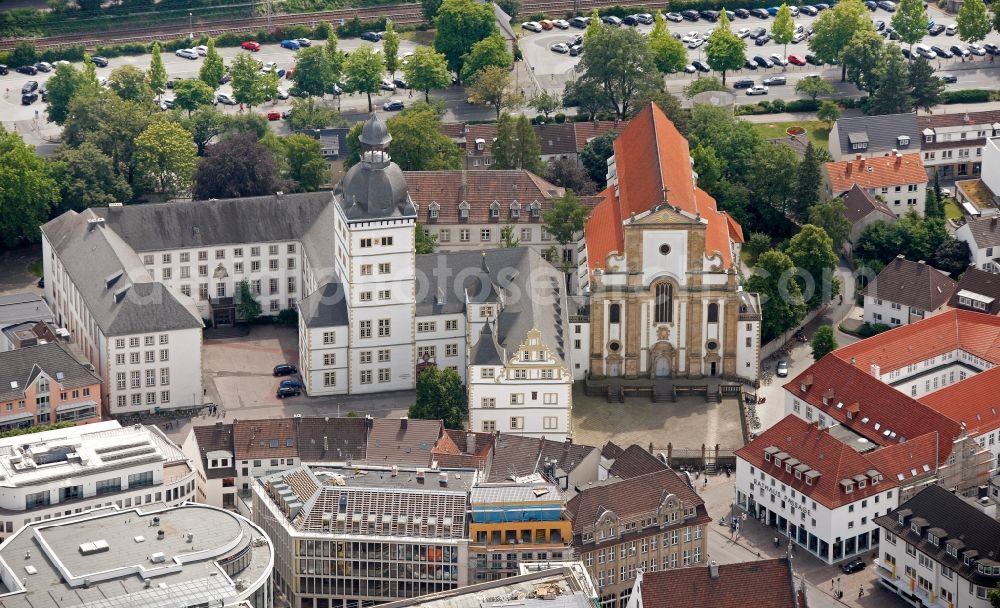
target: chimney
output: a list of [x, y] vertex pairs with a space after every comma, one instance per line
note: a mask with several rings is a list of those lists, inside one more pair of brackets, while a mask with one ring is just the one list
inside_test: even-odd
[[875, 377], [879, 377], [880, 375], [880, 366], [876, 363], [871, 363], [870, 365], [870, 369], [871, 375]]
[[713, 560], [709, 564], [709, 574], [711, 580], [719, 580], [720, 576], [717, 561]]
[[997, 221], [998, 219], [996, 215], [995, 215], [991, 217], [991, 228], [995, 229], [997, 225]]
[[466, 451], [471, 454], [476, 454], [476, 436], [474, 432], [468, 432], [466, 436]]
[[407, 416], [403, 416], [401, 417], [400, 418], [400, 429], [402, 430], [406, 430], [407, 428], [408, 422], [408, 418]]
[[895, 156], [899, 156], [899, 152], [898, 149], [894, 148], [892, 150], [892, 155]]
[[895, 156], [895, 166], [897, 169], [901, 166], [902, 156], [901, 154], [897, 153]]
[[925, 264], [925, 261], [924, 260], [920, 260], [919, 259], [918, 264], [923, 265]]
[[852, 163], [847, 163], [846, 168], [846, 175], [851, 175], [852, 171]]
[[280, 203], [279, 204], [284, 202], [284, 195], [283, 191], [278, 191], [275, 193], [275, 197], [276, 203]]
[[863, 157], [861, 153], [856, 153], [855, 157], [856, 159], [857, 160], [862, 161], [863, 159]]

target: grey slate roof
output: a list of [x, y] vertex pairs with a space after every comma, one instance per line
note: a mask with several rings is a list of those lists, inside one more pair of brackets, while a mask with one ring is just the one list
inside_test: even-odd
[[[57, 374], [62, 373], [63, 379], [57, 381], [65, 388], [77, 388], [100, 383], [100, 379], [83, 364], [77, 360], [57, 343], [48, 343], [4, 352], [0, 352], [0, 402], [9, 401], [23, 398], [24, 390], [42, 372], [53, 378], [57, 378]], [[11, 382], [17, 382], [17, 388], [11, 388]]]
[[38, 321], [53, 322], [55, 317], [45, 302], [39, 295], [25, 293], [0, 296], [0, 328], [29, 321]]
[[298, 305], [307, 327], [335, 327], [346, 326], [349, 321], [349, 313], [347, 305], [347, 297], [340, 282], [331, 282], [325, 284], [308, 296], [299, 301]]
[[924, 263], [910, 261], [900, 256], [888, 264], [869, 285], [865, 295], [905, 305], [925, 311], [933, 311], [947, 302], [955, 291], [957, 283], [946, 274]]
[[970, 266], [959, 279], [955, 292], [948, 304], [952, 307], [979, 312], [983, 311], [960, 303], [958, 293], [964, 290], [993, 299], [991, 303], [987, 305], [986, 313], [995, 315], [1000, 314], [1000, 275], [992, 273]]
[[112, 228], [135, 251], [140, 252], [262, 242], [298, 241], [333, 198], [329, 191], [319, 192], [201, 201], [130, 205], [118, 209], [92, 208], [94, 214], [105, 219], [107, 226]]
[[856, 183], [849, 190], [840, 196], [846, 208], [845, 215], [849, 222], [853, 225], [872, 213], [878, 213], [885, 217], [879, 218], [888, 221], [895, 221], [896, 217], [888, 206], [883, 202], [875, 198], [865, 189]]
[[544, 463], [555, 460], [557, 468], [568, 474], [573, 472], [591, 453], [598, 451], [596, 447], [564, 441], [555, 441], [543, 438], [527, 437], [509, 434], [499, 434], [493, 449], [493, 456], [487, 478], [487, 482], [499, 482], [509, 480], [513, 476], [523, 476], [535, 473], [544, 473]]
[[1000, 223], [995, 215], [994, 217], [983, 218], [972, 220], [967, 222], [973, 242], [969, 247], [983, 248], [1000, 246]]
[[[196, 311], [181, 304], [162, 283], [154, 283], [133, 249], [102, 221], [98, 212], [109, 210], [91, 208], [80, 213], [69, 211], [42, 226], [42, 231], [85, 301], [87, 309], [105, 336], [127, 335], [152, 331], [166, 331], [202, 327], [202, 322]], [[154, 223], [143, 229], [151, 239], [159, 227]], [[199, 203], [181, 203], [178, 205], [196, 205]]]
[[[880, 155], [895, 148], [905, 153], [919, 150], [922, 139], [917, 123], [916, 112], [912, 113], [853, 117], [839, 119], [836, 125], [839, 147], [842, 155], [852, 157], [856, 152], [851, 145], [851, 140], [868, 142], [867, 149], [862, 152], [866, 155]], [[901, 135], [909, 137], [909, 146], [901, 147], [896, 139]]]

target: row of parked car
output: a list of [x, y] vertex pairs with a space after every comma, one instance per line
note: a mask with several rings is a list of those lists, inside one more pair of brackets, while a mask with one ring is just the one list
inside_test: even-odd
[[[61, 64], [70, 64], [70, 61], [59, 60], [51, 63], [43, 61], [30, 65], [26, 65], [15, 67], [14, 71], [21, 74], [36, 76], [39, 72], [46, 73], [53, 71], [55, 67]], [[91, 61], [98, 67], [107, 67], [109, 63], [106, 58], [99, 56], [92, 56]], [[0, 75], [5, 75], [9, 74], [10, 68], [6, 65], [0, 63]]]

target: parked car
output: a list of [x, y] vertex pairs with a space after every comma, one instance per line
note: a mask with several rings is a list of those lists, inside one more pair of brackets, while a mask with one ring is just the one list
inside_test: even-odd
[[22, 86], [21, 93], [26, 94], [31, 93], [37, 91], [39, 87], [39, 83], [37, 81], [29, 80]]
[[300, 47], [307, 47], [311, 46], [312, 43], [310, 39], [306, 38], [298, 38], [294, 41], [299, 44]]
[[864, 561], [860, 558], [856, 558], [841, 565], [841, 570], [846, 574], [851, 574], [865, 569], [866, 565]]
[[401, 100], [395, 99], [397, 100], [391, 100], [384, 103], [383, 106], [384, 111], [399, 111], [404, 109], [404, 104]]
[[931, 46], [932, 51], [942, 58], [953, 58], [953, 54], [949, 51], [938, 45]]
[[381, 41], [382, 37], [381, 33], [372, 31], [366, 31], [361, 34], [360, 39], [372, 42], [376, 42]]
[[101, 56], [92, 56], [91, 61], [95, 66], [100, 67], [108, 67], [109, 63], [108, 59]]
[[261, 47], [260, 43], [255, 41], [249, 40], [250, 41], [245, 41], [241, 43], [241, 48], [248, 51], [255, 52], [259, 51]]
[[584, 39], [583, 35], [578, 34], [574, 36], [572, 40], [569, 44], [572, 46], [577, 45], [582, 45], [584, 41]]
[[289, 94], [287, 90], [282, 88], [278, 88], [277, 91], [277, 95], [278, 99], [282, 100], [286, 100], [289, 98]]
[[878, 2], [878, 7], [888, 12], [896, 12], [897, 8], [896, 4], [890, 0], [882, 0]]
[[800, 9], [796, 6], [794, 5], [790, 5], [789, 7], [789, 11], [792, 17], [796, 17], [800, 14]]
[[277, 365], [273, 368], [273, 376], [286, 376], [298, 373], [298, 369], [294, 365], [286, 363], [282, 363]]
[[968, 46], [968, 50], [971, 55], [980, 56], [985, 56], [987, 53], [984, 47], [974, 43]]
[[753, 60], [759, 67], [767, 69], [774, 67], [774, 63], [769, 59], [760, 55], [758, 55], [753, 58]]
[[803, 66], [807, 64], [804, 59], [796, 55], [789, 55], [788, 58], [789, 63], [798, 66]]
[[288, 109], [282, 113], [282, 119], [287, 120], [291, 118], [293, 111], [293, 109]]
[[176, 56], [193, 60], [198, 60], [199, 56], [196, 50], [190, 49], [178, 49], [175, 53]]
[[268, 62], [261, 65], [261, 73], [268, 73], [272, 71], [272, 69], [277, 69], [277, 65], [276, 62]]
[[207, 54], [208, 47], [205, 45], [200, 45], [193, 47], [196, 52], [197, 52], [199, 56], [206, 56]]
[[789, 372], [789, 366], [787, 361], [781, 361], [777, 364], [776, 371], [776, 375], [779, 377], [787, 377]]
[[641, 13], [635, 16], [641, 24], [653, 24], [655, 20], [653, 15], [648, 13]]
[[950, 51], [957, 57], [965, 58], [970, 56], [971, 54], [968, 49], [962, 47], [958, 45], [954, 45], [950, 47]]
[[758, 27], [751, 30], [749, 36], [752, 39], [756, 39], [766, 34], [767, 30], [762, 27]]
[[6, 75], [9, 73], [9, 69], [7, 65], [0, 64], [0, 75]]
[[700, 72], [705, 73], [711, 72], [711, 67], [705, 62], [700, 60], [696, 60], [691, 64], [696, 70]]
[[545, 19], [540, 21], [539, 22], [543, 30], [552, 30], [554, 27], [552, 20]]
[[763, 79], [762, 84], [767, 86], [784, 85], [787, 83], [785, 76], [774, 76]]
[[949, 73], [945, 73], [940, 76], [943, 82], [948, 83], [957, 83], [957, 75]]
[[22, 74], [29, 75], [36, 75], [39, 71], [32, 65], [25, 65], [17, 67], [15, 71]]
[[291, 50], [297, 50], [302, 46], [295, 40], [288, 39], [280, 41], [280, 47]]
[[687, 44], [691, 43], [693, 41], [701, 38], [701, 33], [695, 31], [691, 31], [684, 35], [681, 39], [682, 43]]
[[681, 14], [674, 12], [669, 12], [664, 16], [668, 21], [675, 22], [681, 22], [685, 19]]
[[749, 18], [751, 15], [748, 9], [741, 8], [739, 9], [735, 9], [734, 12], [735, 16], [744, 19]]
[[640, 22], [639, 21], [636, 15], [628, 15], [622, 19], [622, 24], [628, 26], [638, 26]]
[[396, 91], [396, 86], [392, 81], [388, 79], [382, 79], [380, 86], [382, 90], [391, 91]]
[[216, 97], [216, 102], [225, 105], [237, 105], [237, 102], [231, 96], [224, 93], [218, 93]]
[[768, 87], [761, 85], [756, 85], [746, 90], [746, 95], [750, 96], [761, 95], [768, 95]]
[[733, 82], [733, 89], [748, 89], [755, 86], [755, 81], [751, 79], [740, 79]]
[[688, 43], [687, 48], [692, 50], [697, 48], [701, 46], [705, 43], [705, 39], [697, 38]]
[[30, 93], [22, 94], [21, 101], [22, 105], [30, 105], [37, 101], [38, 97], [38, 93]]
[[986, 53], [992, 55], [997, 55], [1000, 51], [1000, 47], [994, 44], [990, 43], [984, 43], [983, 47]]
[[779, 11], [780, 7], [776, 6], [772, 6], [774, 7], [769, 7], [766, 9], [769, 15], [773, 17], [774, 15], [775, 17], [778, 11]]
[[681, 12], [682, 17], [687, 20], [692, 21], [698, 21], [700, 17], [699, 13], [695, 10], [689, 9], [690, 10], [685, 10]]
[[570, 26], [569, 22], [563, 19], [557, 19], [552, 22], [555, 27], [559, 29], [563, 29], [564, 30], [569, 28]]
[[763, 19], [768, 19], [770, 16], [767, 10], [762, 8], [756, 8], [751, 10], [750, 9], [750, 14], [755, 17]]
[[283, 399], [288, 397], [297, 396], [301, 394], [301, 390], [299, 389], [288, 387], [279, 387], [276, 392], [276, 398]]
[[608, 25], [615, 27], [620, 27], [623, 23], [621, 18], [613, 15], [606, 16], [601, 17], [602, 22]]
[[945, 31], [946, 35], [952, 36], [957, 34], [957, 24], [951, 23], [946, 26]]
[[911, 53], [909, 49], [903, 46], [900, 50], [905, 59], [910, 59], [911, 57]]
[[405, 89], [409, 88], [408, 83], [402, 78], [393, 78], [393, 83], [398, 89], [400, 88]]
[[933, 24], [929, 26], [929, 34], [932, 36], [937, 36], [946, 30], [945, 26], [940, 24]]
[[266, 113], [266, 117], [268, 121], [276, 121], [281, 119], [281, 113], [276, 110], [271, 110]]
[[788, 60], [780, 54], [776, 53], [769, 56], [769, 59], [771, 59], [775, 66], [788, 66]]
[[738, 37], [741, 38], [745, 38], [749, 37], [751, 30], [748, 28], [741, 28], [736, 32]]
[[301, 380], [294, 378], [287, 378], [279, 382], [279, 387], [289, 388], [296, 389], [304, 389], [304, 384]]
[[542, 31], [542, 27], [540, 23], [532, 21], [522, 23], [521, 27], [525, 30], [538, 33]]
[[758, 68], [757, 64], [753, 61], [747, 58], [744, 64], [744, 67], [751, 70], [757, 70]]
[[560, 43], [555, 43], [550, 46], [550, 50], [557, 53], [561, 54], [565, 54], [569, 53], [569, 47], [566, 43], [558, 42]]
[[719, 16], [719, 12], [714, 10], [707, 9], [700, 11], [699, 15], [707, 21], [714, 22], [718, 21]]
[[570, 46], [569, 55], [575, 57], [580, 55], [583, 51], [583, 45], [576, 45]]
[[685, 73], [692, 74], [696, 73], [696, 68], [691, 64], [689, 64], [685, 66], [684, 71]]
[[884, 30], [886, 26], [886, 24], [884, 20], [877, 20], [873, 22], [876, 32], [880, 32]]
[[[579, 29], [583, 29], [587, 27], [589, 22], [587, 17], [574, 17], [569, 20], [571, 26]], [[674, 14], [669, 12], [667, 18], [670, 19], [669, 15]]]
[[806, 62], [811, 65], [823, 65], [823, 62], [818, 59], [815, 55], [811, 54], [806, 54], [805, 57]]
[[806, 35], [803, 33], [795, 33], [792, 38], [791, 41], [793, 44], [797, 44], [806, 38]]
[[815, 5], [814, 5], [817, 10], [817, 11], [821, 11], [826, 10], [830, 8], [830, 5], [827, 3], [819, 3]]
[[34, 67], [39, 71], [47, 73], [52, 71], [53, 67], [50, 63], [42, 61], [35, 64]]
[[162, 110], [166, 110], [173, 109], [175, 105], [175, 100], [171, 98], [165, 98], [161, 100], [160, 106]]
[[800, 12], [806, 15], [812, 16], [816, 16], [818, 14], [818, 10], [813, 6], [809, 5], [805, 5], [800, 8]]
[[222, 85], [227, 84], [232, 79], [231, 74], [227, 73], [225, 73], [219, 80], [219, 84]]
[[766, 33], [765, 34], [755, 39], [755, 45], [762, 46], [770, 42], [772, 38], [770, 34]]

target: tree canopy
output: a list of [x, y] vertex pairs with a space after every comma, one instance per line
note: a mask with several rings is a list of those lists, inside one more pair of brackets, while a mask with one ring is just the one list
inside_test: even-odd
[[216, 48], [215, 38], [210, 38], [207, 43], [207, 52], [199, 71], [199, 79], [209, 86], [214, 90], [220, 86], [220, 80], [225, 76], [225, 68], [223, 60]]
[[371, 45], [362, 45], [349, 54], [344, 71], [346, 91], [367, 94], [368, 110], [370, 113], [373, 108], [371, 95], [380, 92], [383, 75], [383, 62], [381, 53]]
[[48, 220], [49, 209], [59, 201], [59, 187], [52, 178], [45, 163], [32, 147], [26, 145], [17, 133], [9, 133], [0, 125], [0, 245], [8, 249], [28, 243], [38, 242], [40, 235], [39, 227]]
[[489, 66], [477, 73], [468, 87], [469, 97], [472, 102], [491, 106], [494, 110], [498, 121], [503, 111], [515, 109], [523, 104], [524, 98], [516, 89], [512, 81], [511, 74], [508, 70], [497, 66]]
[[900, 0], [897, 7], [897, 11], [892, 15], [891, 22], [892, 26], [899, 36], [900, 40], [908, 44], [912, 54], [912, 46], [921, 41], [928, 33], [928, 18], [924, 6], [924, 0]]
[[553, 200], [553, 205], [551, 210], [544, 212], [542, 218], [547, 230], [561, 245], [565, 246], [575, 241], [583, 230], [589, 211], [579, 200], [573, 190], [567, 190], [564, 195]]
[[513, 64], [513, 55], [508, 51], [506, 41], [498, 32], [494, 32], [480, 40], [474, 43], [468, 53], [462, 56], [462, 68], [460, 74], [463, 81], [468, 81], [474, 79], [475, 75], [487, 67], [495, 66], [509, 70]]
[[605, 104], [620, 118], [628, 116], [633, 100], [644, 92], [660, 88], [662, 81], [658, 71], [651, 58], [644, 36], [634, 28], [623, 28], [601, 27], [585, 40], [586, 50], [577, 68], [580, 73], [578, 81], [593, 83], [602, 93]]
[[425, 95], [425, 101], [429, 101], [429, 90], [434, 89], [442, 89], [448, 87], [451, 83], [451, 75], [448, 69], [446, 57], [431, 48], [423, 46], [418, 46], [413, 53], [403, 65], [403, 71], [409, 86], [414, 89], [423, 91]]
[[[842, 0], [830, 9], [823, 11], [813, 23], [814, 34], [808, 39], [808, 46], [819, 59], [826, 63], [837, 63], [841, 61], [843, 52], [855, 35], [861, 31], [874, 29], [867, 7], [859, 0]], [[842, 65], [842, 80], [846, 79], [846, 65]]]
[[460, 377], [456, 371], [450, 368], [439, 368], [433, 365], [424, 369], [418, 374], [416, 384], [416, 403], [409, 408], [408, 416], [415, 419], [443, 420], [447, 429], [463, 429], [466, 416], [466, 394]]
[[658, 70], [663, 73], [674, 73], [682, 71], [688, 62], [687, 50], [682, 42], [671, 35], [664, 17], [661, 11], [656, 11], [654, 26], [648, 37], [648, 42], [650, 54]]
[[245, 132], [231, 135], [208, 147], [195, 175], [192, 196], [195, 200], [201, 200], [256, 196], [271, 194], [277, 190], [277, 166], [271, 151], [260, 144], [254, 134]]
[[405, 171], [440, 170], [456, 170], [462, 168], [463, 158], [461, 150], [455, 146], [451, 139], [440, 132], [440, 119], [434, 108], [426, 104], [419, 104], [405, 110], [387, 121], [387, 126], [393, 139], [390, 145], [390, 153], [393, 160]]
[[495, 17], [489, 4], [480, 4], [470, 0], [443, 0], [434, 18], [436, 29], [434, 48], [446, 57], [450, 69], [459, 75], [463, 75], [462, 69], [465, 55], [475, 44], [496, 31]]
[[814, 309], [827, 302], [839, 293], [839, 279], [834, 275], [838, 262], [838, 257], [834, 249], [832, 240], [823, 228], [807, 223], [790, 240], [784, 250], [798, 270], [796, 278], [803, 296], [809, 308]]
[[723, 85], [725, 84], [727, 71], [740, 69], [746, 61], [746, 42], [732, 31], [729, 19], [724, 9], [720, 14], [718, 24], [708, 39], [705, 53], [708, 64], [713, 70], [721, 72]]
[[811, 341], [812, 354], [814, 361], [817, 361], [837, 348], [838, 346], [832, 326], [828, 325], [824, 325], [818, 328]]
[[991, 23], [984, 0], [964, 0], [959, 10], [956, 20], [959, 37], [965, 42], [972, 43], [983, 41], [991, 29]]
[[752, 274], [746, 282], [746, 291], [755, 292], [760, 296], [762, 312], [762, 340], [767, 342], [796, 325], [803, 317], [806, 311], [806, 306], [803, 300], [799, 285], [794, 278], [795, 266], [791, 259], [783, 252], [771, 250], [760, 254]]

